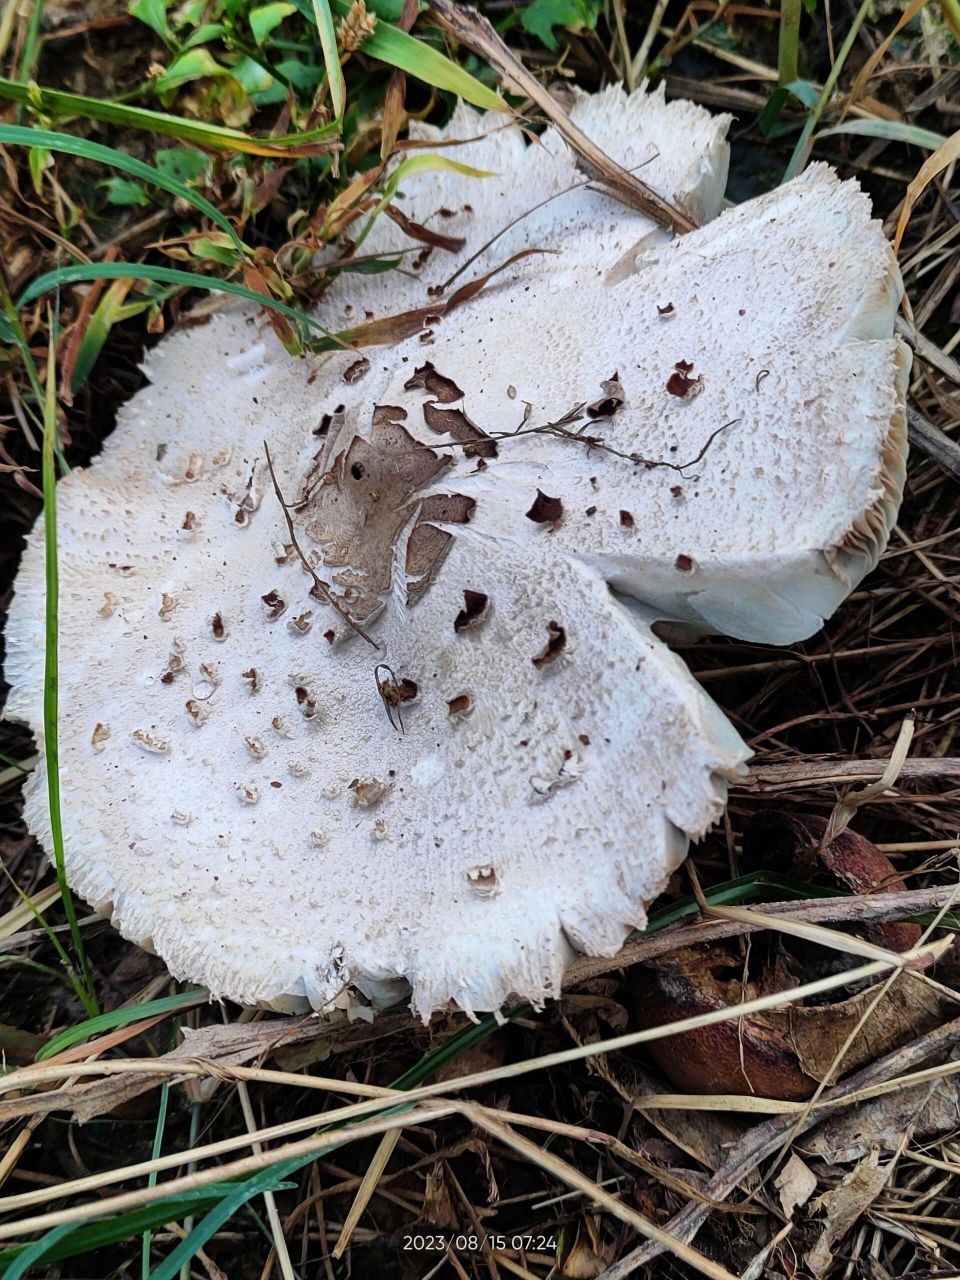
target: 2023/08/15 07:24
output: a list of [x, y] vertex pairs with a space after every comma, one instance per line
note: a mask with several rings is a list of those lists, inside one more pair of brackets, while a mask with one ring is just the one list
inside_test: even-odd
[[548, 1233], [538, 1234], [493, 1234], [485, 1235], [462, 1233], [451, 1236], [440, 1233], [425, 1234], [404, 1234], [401, 1247], [405, 1251], [428, 1252], [445, 1252], [449, 1247], [458, 1252], [471, 1252], [512, 1250], [520, 1252], [555, 1252], [557, 1247], [556, 1236]]

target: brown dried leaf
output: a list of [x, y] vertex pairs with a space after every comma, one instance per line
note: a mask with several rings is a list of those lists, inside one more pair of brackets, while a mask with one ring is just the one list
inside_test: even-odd
[[796, 1054], [802, 1068], [811, 1078], [833, 1084], [838, 1077], [889, 1053], [930, 1030], [955, 1015], [955, 1010], [944, 996], [929, 987], [920, 976], [906, 971], [901, 973], [854, 1036], [842, 1059], [839, 1070], [829, 1075], [833, 1062], [877, 995], [878, 987], [872, 986], [843, 1001], [818, 1007], [790, 1006], [783, 1010], [771, 1010], [767, 1016]]
[[833, 1164], [860, 1160], [874, 1145], [885, 1151], [896, 1151], [902, 1142], [905, 1133], [912, 1131], [918, 1141], [928, 1140], [955, 1130], [960, 1122], [960, 1081], [954, 1076], [941, 1079], [932, 1087], [927, 1083], [891, 1092], [844, 1109], [823, 1123], [802, 1142], [804, 1152]]
[[791, 1217], [795, 1208], [804, 1205], [817, 1189], [817, 1178], [801, 1158], [794, 1151], [774, 1182], [778, 1190], [781, 1206], [786, 1217]]
[[837, 1187], [819, 1197], [812, 1207], [823, 1211], [826, 1220], [821, 1236], [806, 1256], [807, 1266], [817, 1280], [828, 1272], [834, 1260], [834, 1247], [840, 1243], [861, 1217], [871, 1206], [886, 1184], [889, 1169], [879, 1166], [879, 1151], [875, 1148]]
[[563, 512], [562, 500], [548, 495], [538, 488], [536, 497], [529, 510], [525, 513], [527, 518], [536, 523], [542, 523], [554, 525], [558, 524], [562, 518]]
[[459, 253], [465, 246], [466, 242], [465, 238], [445, 235], [429, 228], [411, 219], [398, 208], [391, 204], [384, 210], [385, 214], [411, 238], [427, 245], [452, 253]]
[[414, 496], [451, 465], [451, 459], [442, 458], [395, 423], [378, 421], [371, 441], [357, 436], [331, 460], [326, 471], [313, 483], [312, 494], [300, 513], [308, 537], [321, 544], [324, 563], [337, 569], [333, 581], [343, 589], [352, 614], [363, 620], [375, 612], [391, 583], [396, 543], [418, 506], [418, 516], [406, 547], [406, 572], [418, 580], [411, 590], [422, 591], [430, 582], [449, 545], [451, 534], [429, 523], [434, 520], [447, 524], [467, 522], [475, 500], [458, 495], [433, 495], [417, 503]]

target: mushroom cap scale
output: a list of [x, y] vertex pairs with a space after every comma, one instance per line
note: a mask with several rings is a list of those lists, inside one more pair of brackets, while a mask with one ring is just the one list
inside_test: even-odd
[[[236, 306], [162, 342], [146, 361], [151, 384], [126, 406], [99, 459], [59, 484], [61, 602], [61, 777], [70, 882], [129, 937], [157, 950], [175, 973], [232, 999], [279, 1008], [323, 1007], [350, 981], [382, 1002], [406, 979], [423, 1016], [451, 1000], [472, 1013], [554, 995], [573, 950], [612, 955], [695, 839], [714, 823], [748, 752], [728, 722], [649, 627], [657, 617], [773, 642], [809, 635], [875, 561], [895, 514], [903, 474], [905, 349], [891, 338], [897, 271], [863, 196], [823, 167], [674, 241], [590, 189], [548, 199], [567, 186], [571, 160], [460, 109], [450, 131], [483, 133], [464, 159], [483, 168], [529, 166], [543, 204], [482, 255], [473, 269], [485, 272], [520, 245], [563, 249], [525, 259], [468, 304], [393, 348], [370, 348], [360, 377], [354, 352], [337, 352], [305, 365], [282, 354], [261, 317]], [[31, 534], [8, 625], [8, 713], [42, 735], [42, 528]], [[485, 183], [431, 173], [403, 184], [407, 217], [425, 225], [439, 206], [470, 229], [457, 255], [434, 253], [421, 264], [421, 281], [442, 279], [504, 225], [504, 200], [481, 204]], [[696, 144], [672, 148], [673, 186], [710, 217], [718, 210], [724, 127], [685, 103], [682, 113]], [[606, 94], [576, 107], [603, 134], [614, 106], [639, 122], [616, 158], [636, 165], [648, 149], [644, 118], [661, 124], [679, 104]], [[385, 315], [423, 302], [400, 274], [365, 295]], [[26, 785], [27, 822], [49, 848], [43, 763]], [[317, 317], [335, 328], [359, 278], [350, 276], [327, 293]], [[309, 572], [292, 545], [265, 460], [266, 443]], [[389, 249], [401, 229], [381, 219], [366, 247]], [[597, 217], [615, 221], [609, 241], [596, 236]]]

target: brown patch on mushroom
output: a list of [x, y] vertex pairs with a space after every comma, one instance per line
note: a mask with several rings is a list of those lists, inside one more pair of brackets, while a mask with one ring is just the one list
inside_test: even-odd
[[304, 686], [297, 686], [295, 689], [295, 696], [302, 715], [305, 719], [310, 720], [316, 718], [319, 712], [317, 701]]
[[211, 628], [214, 639], [221, 642], [226, 639], [226, 629], [221, 612], [216, 612], [211, 619]]
[[275, 589], [271, 589], [270, 591], [261, 597], [263, 603], [266, 609], [266, 614], [269, 620], [277, 620], [284, 612], [286, 608], [286, 603], [279, 595]]
[[262, 680], [258, 670], [252, 667], [242, 673], [242, 678], [247, 682], [249, 691], [252, 694], [259, 692], [262, 687]]
[[267, 754], [267, 748], [260, 738], [252, 737], [244, 737], [244, 742], [251, 757], [257, 760], [263, 759]]
[[488, 617], [490, 612], [490, 599], [485, 593], [464, 588], [463, 593], [465, 605], [455, 617], [453, 625], [455, 633], [468, 629], [473, 629], [482, 625]]
[[696, 567], [696, 563], [692, 557], [684, 553], [679, 553], [675, 559], [674, 566], [679, 572], [686, 574], [692, 573]]
[[323, 637], [329, 645], [333, 644], [336, 638], [336, 632], [332, 629], [328, 629], [323, 633]]
[[313, 610], [307, 610], [302, 613], [288, 622], [288, 629], [295, 634], [306, 634], [310, 631], [312, 624]]
[[548, 495], [538, 488], [536, 497], [532, 505], [525, 514], [527, 518], [536, 523], [547, 524], [555, 526], [562, 520], [563, 510], [563, 505], [560, 499]]
[[[417, 682], [405, 677], [398, 678], [390, 667], [385, 664], [379, 664], [375, 670], [375, 677], [379, 693], [385, 705], [392, 727], [399, 727], [394, 721], [394, 711], [397, 714], [400, 732], [404, 732], [400, 711], [402, 704], [415, 700], [420, 692]], [[381, 676], [380, 672], [387, 672], [386, 677]]]
[[479, 864], [467, 869], [466, 874], [467, 881], [471, 889], [480, 896], [493, 896], [499, 889], [499, 883], [495, 868], [490, 864]]
[[672, 395], [679, 398], [687, 398], [702, 388], [702, 376], [692, 377], [693, 363], [682, 360], [677, 362], [666, 384], [666, 390]]
[[135, 730], [131, 736], [133, 741], [146, 752], [152, 754], [169, 754], [170, 748], [169, 741], [152, 732], [144, 730]]
[[613, 417], [623, 405], [625, 397], [619, 375], [616, 371], [611, 378], [600, 383], [605, 395], [600, 399], [585, 407], [586, 415], [592, 419]]
[[474, 695], [464, 692], [447, 701], [448, 713], [451, 717], [467, 716], [474, 709], [475, 703]]
[[363, 620], [376, 612], [391, 584], [396, 542], [416, 511], [417, 517], [406, 545], [405, 571], [409, 577], [408, 596], [426, 589], [447, 552], [452, 534], [436, 525], [466, 523], [475, 507], [474, 499], [459, 494], [434, 494], [418, 500], [417, 494], [452, 465], [452, 459], [439, 456], [394, 422], [376, 425], [372, 441], [356, 437], [330, 461], [303, 507], [307, 535], [323, 547], [323, 562], [338, 569], [332, 577], [353, 617]]
[[541, 669], [555, 661], [566, 647], [566, 633], [564, 628], [553, 619], [547, 623], [547, 630], [549, 638], [545, 649], [538, 655], [533, 657], [531, 661], [536, 668]]
[[357, 383], [368, 371], [370, 367], [370, 362], [367, 357], [362, 356], [345, 369], [342, 376], [344, 382], [351, 384]]
[[407, 419], [408, 415], [406, 410], [402, 406], [386, 405], [379, 405], [374, 408], [372, 421], [374, 426], [384, 425], [393, 426], [398, 425]]
[[192, 453], [189, 458], [187, 467], [184, 473], [184, 479], [189, 482], [193, 482], [198, 478], [202, 471], [203, 461], [202, 455], [198, 453]]
[[439, 373], [431, 362], [427, 361], [414, 372], [404, 385], [405, 391], [423, 387], [439, 404], [449, 404], [463, 398], [464, 394], [455, 381]]
[[103, 618], [107, 618], [112, 616], [120, 604], [119, 598], [110, 592], [104, 592], [103, 598], [104, 602], [98, 611], [99, 616]]
[[468, 457], [493, 458], [498, 455], [498, 444], [461, 409], [442, 408], [435, 402], [429, 401], [423, 404], [423, 414], [427, 427], [439, 434], [448, 434], [464, 446], [464, 455]]
[[379, 804], [390, 792], [393, 784], [378, 778], [372, 777], [363, 779], [357, 778], [351, 781], [349, 788], [354, 794], [356, 804], [362, 808], [372, 808]]
[[626, 529], [631, 529], [635, 528], [635, 520], [631, 512], [622, 508], [619, 513], [619, 522], [621, 526]]
[[185, 704], [185, 708], [189, 716], [197, 728], [201, 727], [207, 718], [209, 712], [195, 699], [188, 699]]
[[188, 510], [185, 514], [181, 528], [187, 532], [195, 532], [199, 527], [199, 520], [195, 513]]
[[657, 311], [659, 316], [664, 318], [673, 315], [675, 311], [674, 304], [671, 302], [662, 307], [657, 304]]
[[105, 722], [98, 722], [94, 727], [91, 736], [91, 744], [96, 751], [103, 751], [106, 741], [110, 736], [110, 728]]

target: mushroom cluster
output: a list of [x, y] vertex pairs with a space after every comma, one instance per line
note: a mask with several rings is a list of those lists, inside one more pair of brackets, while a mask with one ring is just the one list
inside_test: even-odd
[[[786, 643], [811, 635], [877, 560], [895, 516], [904, 476], [906, 349], [892, 335], [901, 286], [894, 259], [860, 189], [819, 165], [767, 195], [721, 214], [728, 120], [658, 94], [613, 90], [576, 100], [573, 119], [602, 149], [704, 225], [677, 239], [581, 180], [569, 149], [552, 129], [532, 143], [508, 120], [459, 108], [444, 132], [420, 126], [421, 140], [463, 141], [453, 154], [493, 176], [425, 172], [404, 182], [393, 217], [376, 221], [363, 251], [404, 254], [401, 272], [340, 276], [315, 315], [330, 330], [354, 330], [355, 348], [300, 362], [284, 354], [258, 312], [237, 305], [163, 341], [146, 361], [150, 384], [126, 406], [99, 459], [58, 484], [61, 600], [61, 773], [67, 870], [74, 888], [127, 937], [159, 952], [174, 974], [237, 1001], [280, 1009], [321, 1008], [351, 983], [379, 1005], [409, 988], [422, 1016], [452, 1001], [470, 1013], [554, 996], [573, 952], [614, 954], [695, 840], [716, 821], [749, 753], [733, 728], [651, 627], [658, 619], [759, 642]], [[40, 527], [30, 536], [8, 625], [8, 713], [42, 736], [44, 546]], [[51, 848], [43, 761], [25, 788], [29, 827]], [[390, 346], [364, 345], [365, 325], [404, 311], [416, 317], [415, 332]], [[510, 264], [457, 309], [446, 307], [451, 288]]]

